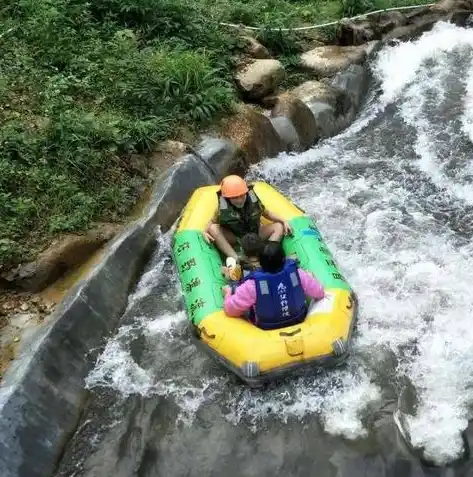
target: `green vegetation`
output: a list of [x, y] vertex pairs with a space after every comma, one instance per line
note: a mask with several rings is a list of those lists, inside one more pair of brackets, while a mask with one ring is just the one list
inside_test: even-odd
[[250, 26], [285, 27], [293, 27], [323, 23], [380, 9], [398, 6], [404, 6], [430, 3], [426, 0], [299, 0], [199, 0], [207, 6], [213, 17], [222, 21]]
[[[301, 48], [300, 35], [268, 31], [267, 26], [280, 27], [322, 22], [389, 5], [389, 0], [333, 0], [319, 1], [299, 0], [67, 0], [3, 0], [0, 5], [0, 266], [7, 267], [32, 258], [55, 235], [62, 232], [84, 230], [97, 220], [116, 221], [123, 217], [137, 198], [144, 181], [127, 163], [130, 154], [147, 152], [158, 141], [177, 136], [181, 126], [197, 129], [231, 110], [237, 96], [232, 79], [233, 58], [243, 45], [235, 30], [217, 25], [220, 20], [262, 26], [259, 37], [275, 55], [280, 56], [288, 67], [297, 66], [297, 56]], [[401, 0], [405, 4], [413, 0]]]

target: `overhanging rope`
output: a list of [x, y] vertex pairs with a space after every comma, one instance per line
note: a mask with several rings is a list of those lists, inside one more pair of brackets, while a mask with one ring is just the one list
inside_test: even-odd
[[343, 18], [339, 20], [321, 24], [303, 27], [287, 28], [273, 28], [255, 27], [238, 24], [236, 24], [221, 22], [218, 24], [234, 28], [251, 30], [282, 31], [301, 31], [321, 28], [338, 24], [342, 21], [348, 21], [366, 17], [376, 14], [391, 11], [412, 9], [432, 6], [437, 4], [435, 3], [430, 3], [428, 4], [424, 4], [418, 5], [397, 7], [393, 7], [385, 9], [382, 9], [362, 14], [349, 18]]

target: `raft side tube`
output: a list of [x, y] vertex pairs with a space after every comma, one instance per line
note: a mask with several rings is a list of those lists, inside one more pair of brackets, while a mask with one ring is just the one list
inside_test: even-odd
[[[352, 310], [353, 314], [347, 336], [345, 352], [341, 355], [337, 355], [334, 353], [322, 355], [309, 359], [290, 363], [284, 366], [274, 367], [257, 375], [248, 376], [245, 372], [245, 364], [252, 361], [245, 361], [239, 366], [217, 351], [206, 342], [201, 330], [194, 325], [192, 337], [196, 345], [234, 374], [242, 381], [252, 388], [258, 388], [263, 386], [267, 383], [283, 379], [289, 375], [295, 376], [299, 376], [316, 368], [330, 368], [344, 365], [351, 353], [351, 342], [352, 334], [358, 319], [358, 301], [356, 295], [352, 293], [353, 306]], [[275, 331], [283, 331], [288, 329], [283, 328]], [[258, 368], [260, 367], [255, 363]]]
[[295, 255], [299, 262], [301, 268], [312, 273], [322, 284], [324, 288], [352, 290], [338, 269], [337, 265], [320, 232], [311, 218], [307, 216], [300, 216], [290, 220], [290, 224], [293, 230], [293, 234], [283, 239], [283, 247], [287, 256], [291, 255]]
[[199, 324], [202, 319], [223, 308], [223, 302], [222, 287], [227, 283], [220, 271], [222, 261], [215, 247], [207, 244], [200, 231], [185, 230], [176, 233], [172, 249], [183, 294], [188, 318], [195, 324]]
[[346, 308], [347, 298], [347, 291], [332, 291], [336, 294], [331, 312], [322, 309], [313, 313], [302, 323], [274, 330], [262, 330], [243, 318], [235, 318], [227, 317], [223, 311], [216, 312], [207, 317], [200, 322], [197, 332], [205, 345], [215, 352], [221, 355], [236, 368], [241, 368], [245, 362], [256, 363], [261, 373], [265, 373], [277, 368], [300, 362], [312, 361], [325, 356], [343, 356], [349, 353], [351, 336], [356, 318], [356, 297], [352, 294], [350, 310]]

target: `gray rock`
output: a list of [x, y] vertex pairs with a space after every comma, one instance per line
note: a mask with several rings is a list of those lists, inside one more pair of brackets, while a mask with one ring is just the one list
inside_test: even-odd
[[274, 128], [280, 137], [286, 145], [286, 151], [300, 151], [300, 142], [299, 137], [295, 128], [293, 124], [287, 117], [283, 116], [279, 116], [270, 118], [272, 124]]
[[317, 134], [317, 127], [312, 113], [306, 103], [291, 93], [286, 93], [277, 97], [277, 101], [271, 112], [271, 118], [282, 117], [287, 117], [295, 129], [299, 140], [301, 149], [304, 150], [311, 146], [315, 141]]
[[238, 166], [240, 159], [241, 152], [237, 146], [228, 140], [208, 136], [203, 138], [203, 139], [196, 148], [196, 152], [201, 159], [208, 165], [214, 175], [217, 182], [220, 182], [223, 177], [232, 172], [232, 169]]
[[318, 47], [301, 55], [301, 64], [303, 68], [312, 72], [319, 77], [330, 76], [346, 68], [353, 63], [362, 63], [366, 57], [366, 45], [356, 46], [343, 46], [331, 45], [327, 46]]
[[80, 282], [57, 307], [44, 326], [23, 339], [17, 357], [7, 371], [0, 386], [0, 476], [5, 477], [50, 477], [53, 473], [55, 464], [60, 457], [67, 439], [77, 424], [86, 395], [84, 388], [84, 379], [95, 361], [91, 351], [98, 348], [105, 336], [114, 329], [127, 303], [128, 294], [136, 279], [151, 246], [155, 241], [156, 226], [161, 223], [165, 230], [170, 227], [196, 187], [214, 184], [214, 178], [202, 160], [190, 155], [169, 169], [156, 184], [152, 199], [143, 216], [111, 242], [104, 258], [88, 277]]
[[308, 80], [290, 91], [290, 94], [300, 99], [306, 103], [311, 102], [318, 102], [316, 101], [326, 102], [334, 106], [338, 100], [339, 92], [330, 85], [324, 82], [315, 80]]
[[467, 10], [460, 10], [462, 11], [457, 11], [452, 13], [449, 17], [448, 20], [458, 26], [463, 27], [471, 28], [473, 25], [473, 15], [471, 11]]
[[367, 62], [371, 61], [383, 47], [383, 45], [382, 41], [378, 40], [374, 40], [366, 44], [366, 55], [367, 53], [366, 62]]
[[242, 169], [265, 158], [277, 156], [281, 152], [285, 150], [285, 145], [275, 130], [269, 118], [263, 114], [245, 105], [240, 105], [238, 113], [224, 123], [221, 134], [239, 147], [242, 153]]
[[395, 39], [403, 41], [414, 39], [421, 35], [423, 33], [430, 30], [438, 21], [448, 19], [449, 14], [443, 11], [441, 8], [437, 9], [432, 9], [426, 6], [426, 8], [406, 14], [407, 24], [402, 26], [397, 27], [389, 31], [382, 37], [383, 41], [387, 41]]
[[150, 223], [154, 229], [160, 224], [162, 231], [167, 231], [171, 227], [195, 189], [202, 186], [216, 183], [211, 169], [200, 159], [194, 155], [189, 154], [183, 157], [182, 161], [170, 167], [161, 177], [161, 182], [154, 190], [152, 200], [147, 209], [147, 213], [150, 217]]
[[369, 81], [369, 73], [363, 66], [354, 64], [349, 66], [346, 70], [337, 74], [333, 79], [331, 83], [334, 87], [341, 91], [350, 99], [352, 109], [358, 109], [367, 90]]
[[334, 108], [330, 104], [322, 102], [309, 102], [308, 105], [314, 116], [316, 122], [317, 128], [317, 140], [329, 137], [334, 135], [338, 133], [337, 124]]
[[387, 33], [393, 29], [404, 25], [407, 20], [404, 14], [398, 11], [391, 11], [389, 12], [382, 12], [363, 19], [358, 19], [354, 21], [349, 19], [345, 19], [341, 21], [337, 34], [338, 41], [340, 45], [358, 45], [375, 40], [379, 40], [383, 34]]
[[284, 77], [285, 73], [283, 65], [280, 61], [272, 59], [263, 59], [259, 60], [255, 60], [237, 73], [236, 78], [237, 83], [244, 94], [251, 99], [260, 99], [275, 91]]

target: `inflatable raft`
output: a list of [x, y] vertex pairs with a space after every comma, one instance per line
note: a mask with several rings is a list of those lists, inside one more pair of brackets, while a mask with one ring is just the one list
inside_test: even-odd
[[311, 304], [305, 321], [301, 324], [275, 330], [261, 330], [243, 318], [227, 317], [223, 310], [222, 287], [227, 284], [221, 273], [222, 257], [213, 244], [208, 244], [203, 237], [203, 231], [218, 208], [217, 192], [220, 186], [207, 186], [196, 189], [182, 213], [173, 240], [172, 249], [184, 296], [188, 317], [194, 329], [197, 340], [203, 347], [250, 386], [258, 386], [277, 377], [306, 367], [341, 364], [348, 356], [352, 331], [356, 320], [357, 308], [356, 296], [338, 269], [333, 258], [313, 220], [275, 189], [265, 182], [255, 182], [254, 190], [264, 206], [275, 211], [291, 224], [293, 235], [284, 238], [283, 245], [286, 255], [296, 255], [301, 268], [313, 273], [323, 284], [326, 292], [325, 298]]

